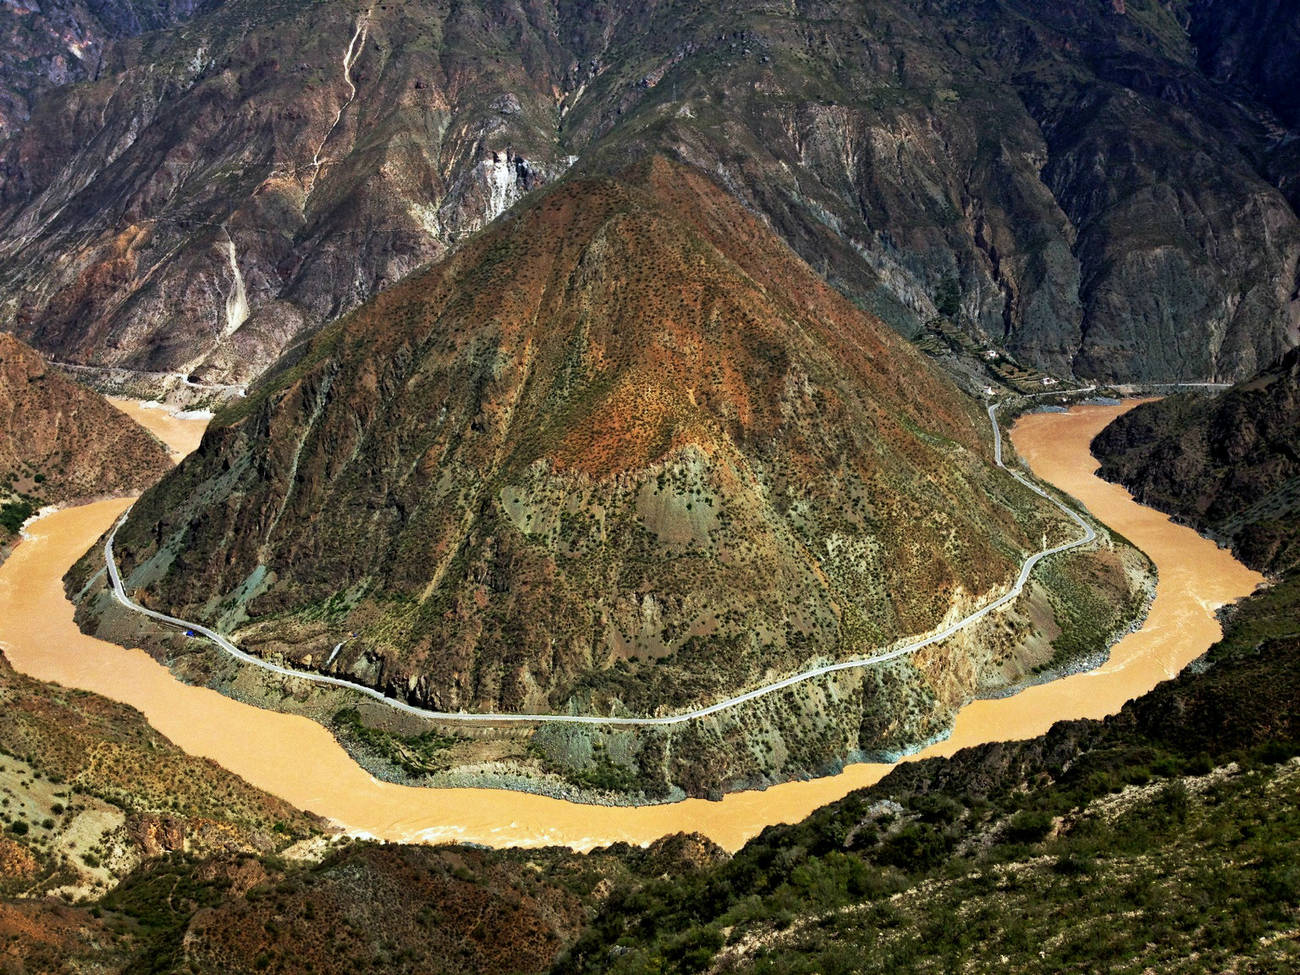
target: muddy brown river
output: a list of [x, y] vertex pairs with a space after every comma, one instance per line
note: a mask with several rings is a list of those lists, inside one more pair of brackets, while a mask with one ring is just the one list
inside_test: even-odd
[[172, 414], [168, 409], [138, 401], [110, 397], [109, 402], [147, 428], [168, 446], [174, 459], [180, 459], [197, 449], [207, 425], [207, 419], [187, 418]]
[[[768, 824], [797, 821], [820, 806], [879, 780], [891, 766], [856, 763], [837, 776], [728, 795], [721, 801], [689, 800], [669, 805], [630, 808], [590, 806], [523, 793], [489, 789], [426, 789], [379, 782], [354, 762], [323, 727], [308, 719], [255, 708], [206, 689], [184, 685], [145, 653], [102, 642], [79, 632], [60, 580], [70, 565], [93, 545], [131, 501], [123, 498], [60, 511], [39, 519], [0, 570], [0, 646], [19, 672], [97, 693], [137, 707], [157, 729], [189, 753], [209, 757], [259, 788], [332, 820], [349, 832], [398, 842], [470, 841], [495, 846], [560, 844], [583, 850], [621, 840], [642, 845], [671, 832], [698, 831], [733, 851]], [[1109, 662], [1098, 670], [1037, 686], [1008, 698], [974, 702], [959, 714], [952, 737], [911, 757], [946, 755], [972, 744], [1037, 736], [1059, 719], [1106, 716], [1180, 670], [1221, 636], [1214, 609], [1250, 593], [1262, 579], [1208, 540], [1133, 501], [1125, 490], [1097, 479], [1088, 446], [1093, 436], [1129, 406], [1079, 407], [1067, 414], [1034, 414], [1016, 423], [1011, 439], [1037, 475], [1077, 497], [1099, 518], [1146, 551], [1159, 568], [1159, 590], [1144, 627], [1114, 646]], [[182, 454], [194, 448], [205, 421], [178, 420], [159, 410], [127, 407], [128, 411]]]

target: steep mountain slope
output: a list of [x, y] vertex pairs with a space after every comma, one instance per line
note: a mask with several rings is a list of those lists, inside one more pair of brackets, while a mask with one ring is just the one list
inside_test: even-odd
[[1292, 127], [1300, 125], [1300, 66], [1292, 54], [1300, 40], [1300, 7], [1271, 0], [1191, 0], [1187, 12], [1190, 38], [1196, 49], [1198, 61], [1207, 74], [1216, 81], [1228, 83], [1262, 101], [1286, 124]]
[[21, 524], [45, 503], [76, 502], [108, 494], [137, 492], [151, 484], [173, 466], [166, 446], [91, 390], [78, 385], [48, 365], [39, 354], [10, 335], [0, 332], [0, 562], [19, 538]]
[[683, 882], [671, 878], [610, 898], [588, 930], [551, 971], [643, 971], [823, 972], [1100, 970], [1124, 961], [1133, 971], [1290, 971], [1299, 959], [1300, 882], [1294, 846], [1300, 814], [1300, 569], [1294, 558], [1296, 511], [1276, 502], [1295, 461], [1295, 353], [1270, 370], [1214, 399], [1179, 396], [1136, 408], [1113, 422], [1093, 444], [1104, 470], [1201, 528], [1237, 521], [1226, 534], [1252, 567], [1278, 571], [1278, 579], [1231, 609], [1223, 637], [1200, 661], [1103, 721], [1060, 722], [1038, 739], [969, 748], [952, 757], [901, 765], [876, 786], [825, 807], [798, 825], [768, 829], [730, 860]]
[[1287, 3], [1258, 0], [1246, 14], [1210, 0], [1189, 4], [1077, 0], [1046, 6], [1021, 0], [873, 0], [872, 4], [498, 2], [374, 4], [231, 0], [177, 27], [112, 45], [95, 80], [57, 88], [0, 145], [0, 310], [22, 336], [60, 357], [242, 381], [264, 369], [296, 335], [350, 309], [428, 260], [439, 258], [525, 193], [575, 164], [593, 174], [614, 172], [647, 152], [663, 152], [711, 170], [839, 289], [908, 334], [939, 311], [953, 313], [1043, 367], [1105, 378], [1246, 377], [1296, 343], [1299, 228], [1294, 210], [1294, 118], [1287, 103]]
[[46, 365], [41, 356], [8, 334], [0, 333], [0, 470], [10, 487], [39, 495], [44, 501], [58, 503], [79, 501], [100, 495], [132, 493], [154, 482], [172, 466], [167, 449], [149, 433], [93, 391], [83, 388]]
[[50, 89], [96, 77], [100, 73], [121, 67], [115, 63], [113, 42], [179, 23], [194, 14], [198, 9], [216, 6], [221, 0], [42, 0], [38, 2], [11, 2], [0, 6], [0, 140], [26, 125], [39, 98]]
[[[950, 308], [1017, 352], [1049, 368], [1100, 377], [1245, 374], [1296, 342], [1296, 219], [1282, 195], [1261, 176], [1267, 125], [1199, 74], [1187, 36], [1164, 4], [1001, 3], [866, 4], [857, 17], [837, 5], [804, 5], [791, 21], [770, 14], [701, 44], [698, 56], [674, 65], [637, 112], [643, 130], [725, 177], [727, 185], [767, 213], [800, 253], [842, 289], [903, 328]], [[1230, 236], [1253, 246], [1205, 247], [1201, 234], [1222, 220], [1227, 198], [1235, 199]], [[593, 103], [586, 96], [570, 124], [579, 129]], [[636, 40], [616, 48], [632, 59]]]
[[183, 617], [212, 619], [257, 652], [282, 654], [445, 710], [643, 709], [696, 703], [816, 659], [856, 654], [933, 627], [951, 611], [1010, 583], [1025, 553], [1070, 530], [1042, 502], [992, 467], [983, 414], [889, 329], [843, 300], [724, 192], [694, 170], [656, 159], [613, 179], [570, 179], [531, 199], [446, 262], [412, 277], [317, 336], [246, 401], [217, 417], [200, 450], [138, 503], [115, 543], [128, 587]]
[[1139, 407], [1116, 421], [1094, 440], [1093, 451], [1102, 460], [1101, 475], [1124, 484], [1140, 501], [1169, 512], [1227, 544], [1247, 563], [1277, 574], [1300, 567], [1300, 350], [1293, 350], [1270, 369], [1214, 398], [1182, 394]]
[[64, 357], [97, 359], [152, 370], [196, 371], [204, 364], [237, 381], [264, 368], [302, 327], [326, 321], [443, 251], [456, 234], [482, 226], [549, 170], [548, 156], [535, 161], [528, 139], [554, 95], [516, 58], [499, 65], [495, 51], [510, 23], [458, 4], [369, 6], [282, 1], [228, 3], [172, 32], [150, 34], [113, 51], [122, 64], [85, 84], [65, 87], [5, 146], [0, 204], [6, 309], [19, 331]]

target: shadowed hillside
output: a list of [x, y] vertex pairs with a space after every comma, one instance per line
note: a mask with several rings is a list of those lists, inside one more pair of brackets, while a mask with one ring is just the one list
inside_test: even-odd
[[1247, 565], [1279, 574], [1300, 567], [1300, 350], [1293, 350], [1270, 369], [1214, 398], [1184, 394], [1139, 407], [1114, 422], [1094, 440], [1093, 451], [1102, 461], [1101, 476], [1123, 483], [1139, 501], [1164, 510], [1230, 546]]

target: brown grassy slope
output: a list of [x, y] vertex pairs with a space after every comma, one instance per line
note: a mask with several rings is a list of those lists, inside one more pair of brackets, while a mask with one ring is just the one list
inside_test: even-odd
[[[348, 973], [370, 963], [389, 971], [511, 973], [541, 970], [579, 932], [587, 917], [584, 902], [603, 871], [622, 873], [602, 856], [586, 861], [568, 852], [511, 855], [468, 849], [387, 846], [363, 847], [336, 857], [311, 875], [280, 884], [272, 897], [232, 899], [190, 921], [185, 934], [187, 962], [197, 971], [251, 971], [265, 958], [275, 962], [265, 967], [286, 971], [310, 969], [322, 973]], [[268, 914], [275, 918], [268, 931]]]
[[[8, 840], [19, 848], [0, 858], [0, 892], [7, 894], [46, 890], [65, 884], [76, 886], [95, 882], [83, 857], [92, 841], [106, 870], [112, 865], [128, 868], [140, 859], [168, 849], [202, 851], [245, 850], [274, 851], [318, 828], [315, 818], [261, 792], [209, 760], [186, 755], [150, 726], [138, 711], [98, 696], [34, 680], [15, 672], [0, 655], [0, 777], [7, 798], [2, 816]], [[112, 834], [100, 837], [101, 826]]]
[[151, 484], [172, 466], [166, 448], [149, 433], [94, 392], [80, 386], [46, 365], [41, 356], [8, 334], [0, 333], [0, 478], [11, 476], [11, 486], [49, 502], [66, 503], [103, 495], [136, 492]]
[[614, 892], [662, 875], [690, 876], [726, 858], [722, 851], [698, 836], [676, 835], [641, 849], [619, 846], [582, 855], [562, 849], [488, 851], [470, 848], [356, 844], [331, 851], [319, 865], [245, 856], [175, 857], [147, 862], [91, 910], [66, 908], [50, 901], [0, 903], [0, 963], [18, 961], [35, 970], [226, 973], [269, 972], [349, 975], [366, 969], [397, 973], [519, 973], [544, 971], [563, 947], [573, 942], [598, 906]]
[[613, 665], [672, 667], [680, 700], [627, 701], [632, 706], [684, 703], [824, 655], [844, 656], [935, 625], [955, 600], [1005, 583], [1041, 531], [1034, 502], [988, 464], [988, 427], [978, 410], [887, 327], [839, 297], [763, 225], [699, 172], [656, 158], [614, 179], [570, 180], [535, 196], [445, 262], [410, 278], [328, 329], [235, 410], [217, 418], [200, 451], [140, 502], [118, 543], [131, 583], [187, 618], [212, 617], [250, 644], [319, 663], [341, 637], [355, 631], [332, 668], [442, 708], [552, 708], [578, 693], [601, 697], [600, 675]]

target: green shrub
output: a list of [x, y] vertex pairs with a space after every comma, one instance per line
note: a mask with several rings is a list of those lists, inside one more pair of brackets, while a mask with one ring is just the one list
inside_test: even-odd
[[1035, 843], [1045, 838], [1052, 828], [1052, 818], [1048, 813], [1035, 810], [1022, 810], [1013, 816], [1006, 827], [1005, 836], [1008, 841], [1014, 843]]
[[960, 310], [960, 293], [958, 281], [951, 277], [943, 279], [936, 292], [934, 298], [936, 309], [940, 314], [950, 318], [955, 317]]
[[23, 500], [7, 502], [0, 506], [0, 525], [10, 533], [15, 534], [19, 532], [24, 522], [34, 513], [35, 509], [30, 502]]
[[924, 823], [914, 823], [906, 826], [883, 843], [876, 857], [878, 862], [911, 871], [925, 871], [940, 863], [950, 850], [951, 842], [944, 833], [932, 825]]

